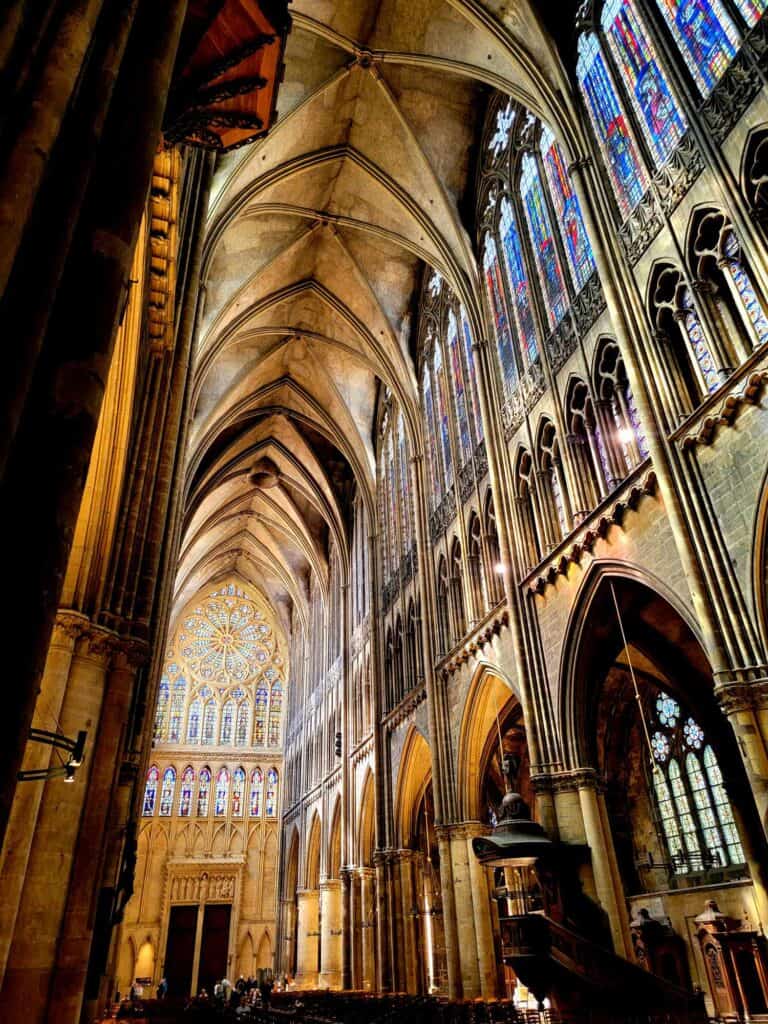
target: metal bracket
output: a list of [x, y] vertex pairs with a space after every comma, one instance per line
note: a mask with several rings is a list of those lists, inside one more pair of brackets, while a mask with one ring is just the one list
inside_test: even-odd
[[86, 730], [80, 730], [75, 741], [62, 734], [40, 729], [31, 728], [29, 734], [29, 741], [42, 743], [68, 752], [69, 756], [65, 764], [42, 769], [20, 770], [17, 774], [18, 781], [46, 780], [57, 778], [63, 778], [65, 782], [73, 783], [76, 769], [81, 766], [84, 758], [84, 751], [87, 734]]

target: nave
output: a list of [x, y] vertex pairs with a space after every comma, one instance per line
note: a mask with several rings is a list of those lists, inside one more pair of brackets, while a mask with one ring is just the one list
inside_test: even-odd
[[[0, 740], [0, 1022], [87, 1024], [121, 1014], [156, 1019], [554, 1024], [698, 1024], [768, 1020], [768, 0], [166, 0], [12, 0], [0, 14], [0, 321], [7, 359], [0, 380], [0, 528], [5, 539], [7, 671]], [[231, 1005], [241, 983], [270, 1007]]]

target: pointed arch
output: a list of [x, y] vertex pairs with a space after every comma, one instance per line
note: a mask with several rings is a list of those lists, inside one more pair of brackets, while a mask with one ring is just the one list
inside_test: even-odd
[[357, 861], [362, 866], [372, 866], [375, 843], [375, 793], [373, 772], [369, 767], [366, 772], [359, 801], [359, 808], [357, 828]]
[[460, 820], [482, 820], [481, 793], [483, 767], [487, 759], [489, 746], [497, 742], [498, 722], [503, 722], [515, 705], [519, 704], [519, 696], [512, 684], [496, 666], [486, 662], [477, 665], [465, 699], [459, 734], [457, 768], [457, 797]]
[[305, 882], [304, 889], [315, 890], [319, 888], [320, 874], [320, 861], [322, 826], [321, 818], [319, 812], [315, 811], [309, 828], [306, 848], [304, 878]]
[[398, 773], [394, 815], [396, 841], [400, 847], [407, 847], [412, 843], [416, 834], [416, 824], [415, 817], [421, 800], [432, 778], [432, 760], [428, 743], [415, 725], [411, 725], [403, 747]]
[[331, 819], [331, 825], [329, 833], [326, 876], [335, 879], [340, 878], [341, 860], [341, 798], [337, 795]]

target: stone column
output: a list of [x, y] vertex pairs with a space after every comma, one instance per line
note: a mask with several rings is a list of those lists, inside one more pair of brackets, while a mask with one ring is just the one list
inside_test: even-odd
[[484, 999], [494, 999], [499, 997], [499, 967], [494, 943], [488, 870], [480, 864], [472, 848], [472, 839], [476, 836], [489, 834], [490, 829], [479, 823], [470, 823], [465, 826], [466, 843], [473, 904], [475, 932], [477, 943], [477, 955], [481, 992]]
[[478, 961], [478, 943], [475, 925], [475, 917], [469, 859], [470, 854], [464, 828], [453, 826], [448, 830], [450, 835], [450, 856], [453, 879], [453, 887], [457, 933], [457, 949], [463, 999], [473, 999], [481, 996], [481, 982]]
[[58, 944], [55, 970], [48, 1002], [47, 1024], [66, 1024], [79, 1019], [90, 957], [94, 923], [91, 904], [101, 879], [101, 870], [106, 847], [108, 814], [113, 803], [119, 777], [126, 724], [129, 718], [136, 673], [144, 654], [141, 648], [124, 643], [113, 656], [100, 721], [91, 759], [90, 780], [74, 857], [65, 913]]
[[106, 670], [113, 637], [93, 626], [78, 642], [72, 662], [60, 718], [61, 731], [73, 737], [81, 728], [88, 731], [85, 759], [71, 785], [57, 779], [46, 782], [32, 846], [0, 1001], [3, 1020], [41, 1024], [46, 1018], [47, 1006], [62, 922], [65, 910], [82, 813], [93, 771], [95, 748], [105, 686]]
[[277, 952], [276, 959], [278, 974], [293, 977], [294, 973], [293, 964], [294, 944], [296, 940], [296, 904], [293, 898], [284, 898], [280, 900], [282, 927], [282, 946]]
[[298, 890], [297, 895], [297, 911], [298, 919], [296, 939], [297, 945], [295, 985], [300, 989], [312, 989], [317, 987], [318, 981], [319, 929], [319, 890]]
[[448, 982], [448, 990], [447, 995], [449, 999], [456, 1000], [462, 997], [455, 898], [450, 847], [450, 835], [446, 828], [436, 826], [440, 863], [440, 880], [443, 917], [443, 932], [445, 945], [446, 967]]
[[723, 712], [729, 720], [736, 737], [761, 821], [765, 825], [768, 821], [768, 680], [760, 679], [755, 681], [741, 680], [718, 683], [714, 691]]
[[376, 987], [375, 938], [375, 896], [376, 878], [374, 870], [370, 868], [358, 868], [360, 901], [360, 950], [361, 954], [360, 971], [360, 987], [365, 991], [375, 991]]
[[[0, 859], [0, 987], [2, 985], [41, 802], [45, 788], [44, 781], [28, 781], [18, 786], [12, 807], [8, 830]], [[55, 731], [69, 675], [76, 640], [87, 626], [87, 619], [74, 613], [59, 613], [50, 646], [32, 727]], [[51, 746], [31, 741], [27, 746], [22, 767], [26, 770], [47, 769], [54, 755]]]
[[615, 950], [617, 954], [629, 960], [634, 959], [628, 918], [603, 796], [598, 790], [593, 771], [583, 771], [578, 780], [578, 791], [586, 838], [591, 852], [591, 860], [597, 897], [608, 917]]
[[320, 973], [317, 987], [325, 989], [342, 989], [342, 941], [343, 937], [342, 920], [342, 884], [340, 879], [326, 879], [320, 883], [319, 898], [319, 912], [321, 936], [320, 943]]

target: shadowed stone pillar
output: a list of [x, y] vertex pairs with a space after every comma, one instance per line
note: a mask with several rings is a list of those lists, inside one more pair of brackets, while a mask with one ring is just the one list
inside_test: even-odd
[[320, 883], [319, 899], [321, 930], [320, 949], [321, 959], [318, 983], [320, 988], [341, 989], [342, 959], [342, 884], [340, 879], [326, 879]]
[[60, 718], [61, 731], [72, 737], [80, 728], [88, 731], [85, 760], [70, 785], [57, 778], [46, 783], [32, 846], [0, 1001], [0, 1021], [40, 1024], [47, 1019], [48, 999], [82, 815], [94, 766], [94, 746], [101, 714], [108, 660], [114, 643], [114, 636], [91, 626], [88, 634], [78, 641], [72, 662]]
[[297, 988], [302, 989], [316, 988], [318, 983], [319, 929], [319, 890], [299, 890], [297, 894], [297, 908], [298, 920], [296, 940], [297, 946], [295, 983]]
[[597, 897], [608, 917], [615, 950], [620, 955], [630, 960], [634, 959], [633, 948], [629, 927], [629, 918], [627, 913], [603, 796], [598, 790], [593, 770], [578, 773], [578, 792], [587, 843], [591, 852], [591, 860]]
[[128, 720], [137, 670], [144, 655], [143, 649], [124, 642], [113, 656], [93, 752], [89, 785], [71, 874], [66, 908], [57, 950], [56, 965], [50, 991], [47, 1021], [51, 1024], [68, 1024], [79, 1019], [83, 999], [94, 925], [92, 910], [93, 896], [99, 885], [108, 836], [106, 826], [118, 782], [126, 724]]
[[473, 999], [481, 996], [481, 984], [478, 963], [478, 948], [475, 924], [475, 912], [473, 898], [473, 881], [469, 862], [470, 857], [474, 858], [463, 826], [448, 828], [450, 839], [450, 851], [457, 932], [457, 947], [463, 999]]
[[361, 917], [360, 922], [360, 945], [361, 955], [360, 986], [365, 991], [374, 991], [376, 987], [375, 940], [374, 924], [375, 920], [375, 894], [376, 878], [374, 870], [370, 868], [359, 868], [359, 893]]
[[477, 955], [481, 994], [486, 1000], [499, 997], [499, 970], [494, 943], [488, 871], [478, 860], [472, 848], [473, 837], [489, 834], [490, 829], [479, 823], [471, 823], [465, 827], [469, 869], [471, 881], [475, 931], [477, 943]]
[[[2, 985], [39, 811], [45, 788], [44, 781], [29, 781], [20, 785], [17, 789], [0, 864], [0, 987]], [[55, 730], [68, 680], [76, 641], [88, 624], [86, 617], [71, 613], [59, 613], [56, 623], [45, 667], [40, 694], [32, 724], [34, 728]], [[24, 756], [23, 769], [30, 770], [48, 768], [54, 755], [53, 749], [47, 745], [29, 742]]]

